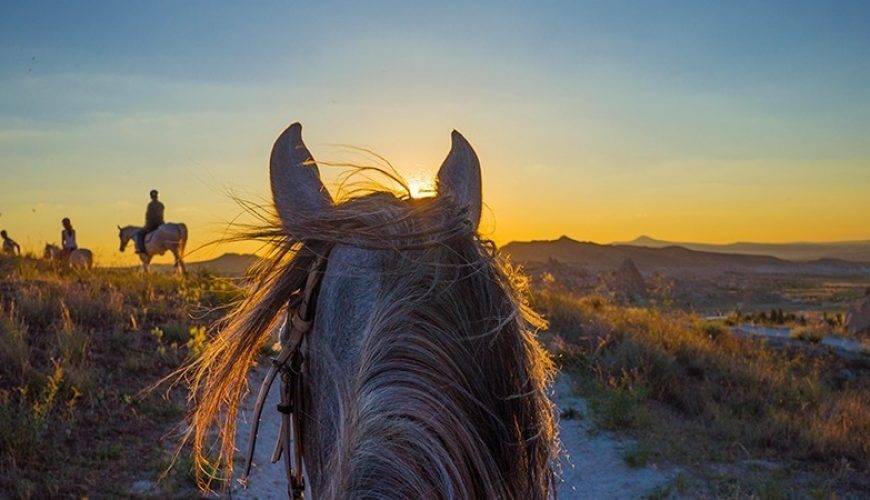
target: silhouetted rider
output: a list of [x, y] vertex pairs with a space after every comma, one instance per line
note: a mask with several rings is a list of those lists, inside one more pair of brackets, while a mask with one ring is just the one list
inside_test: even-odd
[[145, 245], [145, 241], [147, 234], [159, 228], [164, 222], [164, 213], [165, 207], [158, 199], [158, 191], [153, 189], [150, 193], [151, 200], [147, 207], [145, 218], [145, 225], [137, 234], [137, 253], [146, 253]]
[[20, 255], [21, 250], [19, 244], [9, 237], [5, 229], [0, 232], [0, 237], [2, 237], [2, 250], [3, 254], [15, 256], [16, 255]]
[[78, 249], [77, 245], [76, 232], [71, 223], [70, 218], [62, 218], [61, 249], [61, 259], [67, 262], [72, 252]]

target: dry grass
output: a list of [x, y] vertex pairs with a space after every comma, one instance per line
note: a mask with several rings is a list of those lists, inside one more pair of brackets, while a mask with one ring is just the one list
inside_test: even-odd
[[590, 399], [595, 417], [604, 429], [634, 430], [652, 443], [660, 456], [691, 465], [703, 461], [725, 461], [750, 458], [797, 463], [814, 470], [848, 472], [835, 487], [848, 491], [865, 486], [870, 462], [870, 381], [867, 357], [847, 361], [828, 354], [809, 355], [799, 350], [777, 350], [758, 340], [735, 338], [723, 324], [706, 322], [693, 315], [677, 311], [617, 306], [598, 296], [580, 298], [543, 291], [535, 296], [535, 306], [548, 318], [555, 348], [559, 351], [563, 367], [577, 375], [584, 395]]
[[[824, 481], [803, 486], [804, 496], [866, 492], [870, 451], [870, 388], [867, 357], [850, 362], [832, 356], [771, 349], [762, 343], [732, 336], [726, 326], [677, 311], [620, 307], [599, 296], [579, 298], [542, 291], [534, 296], [534, 306], [549, 319], [552, 341], [563, 367], [577, 375], [583, 395], [590, 400], [590, 415], [566, 414], [563, 418], [594, 418], [602, 428], [634, 433], [640, 444], [624, 453], [626, 464], [639, 467], [662, 458], [694, 467], [700, 463], [739, 464], [751, 458], [787, 464], [785, 469], [759, 476], [709, 473], [714, 494], [729, 497], [774, 497], [808, 477], [827, 476]], [[129, 486], [134, 480], [153, 478], [167, 466], [175, 441], [164, 432], [182, 419], [184, 387], [164, 398], [162, 393], [139, 394], [141, 390], [176, 369], [187, 356], [200, 354], [207, 339], [205, 326], [224, 313], [217, 308], [239, 298], [241, 292], [231, 283], [201, 274], [182, 278], [165, 275], [144, 276], [124, 270], [97, 270], [83, 274], [62, 274], [35, 260], [0, 258], [0, 490], [3, 497], [20, 498], [129, 496]], [[155, 495], [197, 495], [188, 475], [192, 462], [181, 456], [178, 472], [162, 485]], [[680, 492], [689, 487], [678, 483], [669, 489]]]
[[796, 339], [814, 343], [818, 343], [822, 341], [827, 334], [827, 332], [817, 327], [803, 326], [798, 326], [791, 331], [790, 337]]
[[[224, 313], [219, 308], [240, 297], [235, 285], [206, 275], [193, 275], [185, 278], [155, 274], [147, 276], [127, 270], [98, 270], [82, 273], [64, 273], [33, 259], [0, 259], [0, 488], [4, 497], [19, 498], [128, 496], [132, 481], [155, 478], [166, 464], [174, 442], [165, 432], [182, 419], [184, 388], [165, 394], [161, 391], [142, 393], [145, 388], [177, 368], [189, 356], [201, 352], [206, 325]], [[167, 480], [159, 491], [193, 493], [192, 484], [182, 485], [186, 474], [182, 471]]]

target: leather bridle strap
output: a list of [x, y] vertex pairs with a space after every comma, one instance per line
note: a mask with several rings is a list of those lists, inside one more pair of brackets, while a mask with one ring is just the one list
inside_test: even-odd
[[285, 474], [288, 480], [288, 496], [292, 499], [301, 499], [305, 488], [302, 463], [301, 422], [299, 415], [302, 397], [302, 383], [301, 370], [303, 358], [300, 349], [303, 338], [311, 329], [313, 323], [316, 298], [314, 294], [320, 282], [326, 258], [320, 255], [309, 272], [302, 298], [297, 307], [291, 310], [289, 303], [287, 317], [283, 326], [281, 338], [286, 339], [278, 356], [272, 359], [272, 363], [259, 389], [250, 430], [245, 471], [242, 482], [246, 483], [252, 466], [260, 420], [264, 404], [273, 383], [278, 374], [282, 374], [281, 401], [277, 408], [281, 415], [280, 433], [272, 457], [272, 463], [277, 462], [284, 455]]

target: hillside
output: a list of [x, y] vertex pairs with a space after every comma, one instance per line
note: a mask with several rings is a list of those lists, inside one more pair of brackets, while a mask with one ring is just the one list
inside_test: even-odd
[[870, 264], [829, 258], [800, 262], [787, 260], [767, 255], [741, 254], [694, 250], [680, 246], [653, 247], [622, 244], [603, 245], [585, 241], [578, 241], [564, 236], [556, 240], [551, 240], [509, 243], [501, 248], [515, 260], [522, 262], [545, 262], [553, 259], [594, 271], [618, 268], [626, 259], [630, 259], [646, 272], [660, 271], [669, 274], [714, 275], [728, 272], [824, 274], [829, 275], [844, 275], [865, 274], [870, 272]]
[[553, 259], [594, 271], [618, 268], [626, 259], [630, 259], [645, 272], [659, 271], [668, 274], [714, 275], [726, 272], [787, 273], [842, 275], [867, 274], [870, 270], [870, 265], [828, 258], [802, 262], [791, 261], [767, 255], [729, 253], [695, 250], [676, 245], [659, 247], [618, 244], [605, 245], [579, 241], [564, 236], [556, 240], [521, 242], [512, 242], [501, 248], [515, 260], [522, 262], [546, 262]]
[[[849, 275], [870, 273], [870, 240], [849, 242], [768, 244], [764, 243], [735, 243], [725, 245], [669, 242], [642, 236], [630, 242], [607, 244], [578, 241], [563, 235], [560, 239], [509, 243], [501, 248], [516, 260], [526, 262], [545, 262], [551, 259], [584, 267], [592, 271], [616, 269], [628, 258], [646, 272], [658, 271], [674, 273], [715, 274], [726, 271], [767, 273], [772, 272], [784, 273], [793, 272], [804, 274]], [[257, 256], [250, 254], [226, 253], [214, 259], [187, 263], [189, 271], [206, 270], [223, 276], [241, 276], [257, 260]], [[164, 271], [173, 271], [170, 264], [155, 264], [154, 268]]]
[[800, 261], [809, 261], [821, 259], [835, 259], [856, 262], [870, 262], [870, 240], [814, 243], [805, 242], [775, 243], [739, 242], [728, 244], [712, 244], [685, 242], [675, 242], [659, 240], [646, 236], [640, 236], [634, 240], [618, 244], [654, 248], [662, 248], [672, 246], [678, 246], [693, 250], [723, 253], [738, 254], [771, 255], [785, 260]]
[[[147, 389], [201, 353], [209, 338], [207, 327], [220, 319], [230, 305], [240, 300], [244, 292], [230, 281], [193, 273], [183, 278], [162, 273], [143, 274], [126, 269], [98, 268], [86, 273], [67, 272], [39, 259], [0, 257], [0, 492], [0, 498], [199, 498], [190, 477], [188, 452], [180, 453], [178, 465], [157, 483], [175, 456], [179, 440], [175, 430], [185, 412], [187, 388], [185, 379], [153, 391]], [[151, 490], [144, 496], [142, 484]]]
[[[190, 262], [186, 264], [188, 271], [206, 271], [223, 276], [243, 276], [249, 267], [257, 261], [258, 257], [252, 254], [226, 253], [218, 257], [210, 260]], [[163, 272], [174, 272], [173, 264], [152, 264], [152, 268]]]

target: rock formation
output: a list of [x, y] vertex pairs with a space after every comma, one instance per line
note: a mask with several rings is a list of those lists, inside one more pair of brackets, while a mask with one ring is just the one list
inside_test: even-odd
[[626, 258], [621, 265], [610, 278], [607, 288], [616, 295], [619, 300], [630, 302], [636, 302], [645, 298], [647, 293], [647, 286], [642, 276], [634, 262], [631, 258]]
[[870, 288], [864, 298], [855, 302], [849, 310], [847, 316], [845, 326], [850, 333], [861, 336], [864, 335], [870, 335]]

